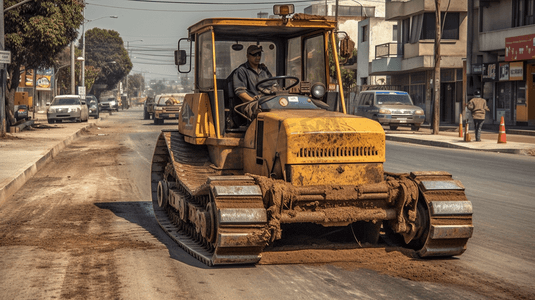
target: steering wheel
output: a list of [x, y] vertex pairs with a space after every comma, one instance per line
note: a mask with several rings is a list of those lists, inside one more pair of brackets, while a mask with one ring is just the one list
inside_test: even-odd
[[255, 86], [256, 90], [260, 91], [259, 86], [264, 83], [267, 82], [275, 80], [284, 79], [291, 79], [296, 81], [291, 85], [285, 88], [285, 90], [289, 89], [295, 86], [300, 82], [299, 78], [298, 78], [294, 76], [283, 75], [281, 76], [276, 76], [264, 79], [258, 82]]

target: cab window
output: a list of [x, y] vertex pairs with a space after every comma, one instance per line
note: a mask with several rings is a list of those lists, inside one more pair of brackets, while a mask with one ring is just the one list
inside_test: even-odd
[[304, 43], [304, 57], [303, 57], [305, 64], [305, 80], [312, 83], [319, 82], [326, 84], [325, 71], [324, 38], [323, 34], [309, 38], [307, 38]]
[[294, 76], [300, 79], [302, 78], [302, 74], [301, 43], [301, 37], [298, 37], [288, 40], [288, 51], [286, 67], [286, 74], [290, 76]]
[[364, 98], [363, 100], [363, 104], [361, 105], [366, 106], [371, 106], [373, 102], [373, 99], [374, 95], [370, 93], [366, 93]]
[[198, 79], [199, 88], [203, 90], [213, 89], [214, 85], [213, 78], [213, 66], [212, 55], [213, 57], [211, 30], [201, 34], [198, 37], [197, 45], [199, 49], [197, 50], [200, 58], [198, 61], [199, 66], [197, 70], [199, 78]]
[[[216, 47], [216, 75], [218, 79], [225, 79], [239, 66], [247, 61], [246, 51], [249, 46], [258, 42], [244, 41], [216, 41], [215, 43]], [[259, 42], [258, 45], [263, 48], [261, 63], [265, 65], [271, 73], [275, 76], [276, 72], [276, 54], [277, 48], [274, 43], [265, 41], [266, 42]], [[240, 50], [232, 50], [232, 45], [239, 44], [244, 47]]]

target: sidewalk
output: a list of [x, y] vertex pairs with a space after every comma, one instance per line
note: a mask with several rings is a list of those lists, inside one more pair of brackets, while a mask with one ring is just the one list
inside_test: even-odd
[[450, 128], [441, 129], [438, 135], [433, 135], [431, 128], [422, 128], [417, 132], [411, 131], [407, 128], [400, 128], [396, 131], [386, 130], [386, 140], [401, 142], [427, 145], [441, 147], [473, 150], [516, 154], [531, 155], [535, 156], [535, 131], [529, 130], [506, 130], [506, 135], [507, 143], [497, 143], [498, 139], [498, 132], [483, 130], [482, 133], [481, 142], [475, 142], [475, 131], [469, 131], [472, 141], [470, 142], [465, 142], [463, 137], [459, 137], [458, 129]]
[[[71, 123], [47, 124], [46, 114], [35, 114], [34, 124], [17, 133], [10, 134], [4, 139], [0, 139], [0, 205], [20, 188], [36, 173], [69, 144], [81, 134], [84, 129], [98, 125], [102, 118], [108, 118], [109, 114], [102, 114], [100, 120], [91, 119], [86, 123]], [[396, 131], [386, 130], [386, 140], [442, 147], [455, 148], [529, 155], [535, 156], [535, 135], [530, 135], [534, 131], [521, 132], [507, 133], [507, 144], [497, 144], [498, 133], [491, 131], [483, 131], [482, 142], [465, 142], [458, 135], [455, 128], [446, 128], [440, 131], [440, 135], [432, 135], [430, 129], [423, 127], [417, 132], [411, 131], [407, 128], [400, 128]], [[474, 137], [473, 130], [470, 135]]]
[[[33, 125], [25, 127], [22, 131], [13, 134], [8, 133], [6, 138], [0, 138], [0, 205], [11, 196], [19, 189], [35, 174], [69, 144], [81, 134], [83, 130], [97, 125], [100, 119], [89, 119], [88, 122], [76, 123], [67, 122], [52, 124], [48, 124], [46, 114], [41, 114], [35, 113], [35, 119], [28, 122]], [[106, 118], [107, 115], [100, 116]]]

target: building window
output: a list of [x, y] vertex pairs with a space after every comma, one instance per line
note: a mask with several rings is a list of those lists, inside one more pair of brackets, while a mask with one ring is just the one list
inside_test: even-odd
[[397, 42], [398, 29], [398, 25], [393, 25], [392, 30], [393, 28], [393, 36], [392, 41]]
[[517, 27], [535, 24], [535, 0], [513, 0], [512, 9], [512, 27]]
[[402, 44], [404, 44], [409, 43], [410, 31], [410, 18], [409, 18], [402, 20]]
[[[441, 14], [443, 25], [443, 30], [441, 39], [448, 39], [459, 40], [459, 28], [460, 24], [459, 19], [459, 13], [448, 12], [447, 14], [443, 13]], [[423, 24], [420, 39], [435, 39], [435, 34], [436, 20], [435, 13], [425, 13], [423, 17]]]
[[362, 37], [361, 41], [363, 42], [367, 42], [368, 40], [368, 26], [366, 25], [364, 26], [362, 26], [362, 30], [361, 37]]
[[367, 77], [362, 77], [361, 80], [361, 85], [367, 85], [368, 83]]

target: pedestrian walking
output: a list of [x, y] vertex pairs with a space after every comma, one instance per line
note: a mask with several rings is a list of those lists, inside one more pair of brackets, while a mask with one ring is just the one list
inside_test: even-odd
[[467, 107], [470, 111], [474, 122], [475, 130], [476, 141], [481, 141], [481, 131], [483, 123], [485, 119], [486, 111], [491, 111], [488, 107], [485, 99], [480, 97], [481, 93], [478, 89], [474, 93], [474, 97], [468, 102]]

